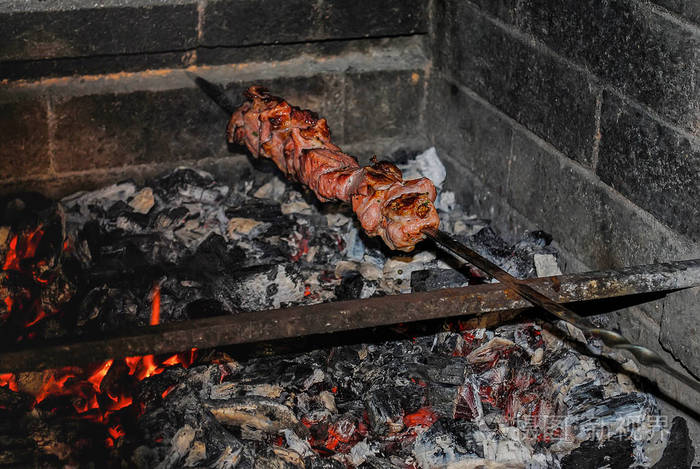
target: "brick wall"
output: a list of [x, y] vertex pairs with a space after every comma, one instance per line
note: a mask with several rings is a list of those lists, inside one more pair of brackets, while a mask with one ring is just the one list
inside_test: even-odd
[[335, 141], [362, 157], [403, 149], [423, 149], [427, 143], [420, 130], [429, 65], [424, 46], [427, 27], [427, 3], [423, 0], [376, 2], [245, 0], [106, 0], [97, 8], [88, 0], [0, 2], [0, 192], [31, 189], [57, 196], [127, 177], [141, 179], [182, 163], [232, 175], [247, 156], [230, 152], [223, 137], [228, 116], [195, 87], [187, 72], [195, 73], [223, 85], [235, 102], [242, 100], [241, 91], [253, 84], [262, 84], [300, 106], [310, 108], [327, 118]]
[[[700, 11], [695, 0], [642, 1], [564, 0], [555, 3], [542, 0], [435, 0], [431, 14], [434, 65], [425, 120], [432, 139], [448, 162], [453, 185], [460, 187], [460, 197], [480, 215], [489, 215], [506, 231], [540, 228], [552, 233], [560, 246], [567, 271], [598, 269], [700, 256]], [[613, 326], [663, 354], [670, 361], [700, 377], [699, 292], [695, 289], [640, 308], [629, 309], [609, 318]], [[698, 396], [650, 369], [663, 392], [692, 408], [700, 408]]]

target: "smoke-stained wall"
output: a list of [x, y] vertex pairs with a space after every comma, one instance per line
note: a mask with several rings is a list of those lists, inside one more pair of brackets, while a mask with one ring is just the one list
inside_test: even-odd
[[[539, 228], [551, 232], [558, 243], [567, 271], [613, 268], [628, 265], [700, 257], [700, 32], [697, 2], [690, 0], [648, 2], [644, 1], [568, 0], [555, 3], [537, 0], [462, 1], [435, 0], [431, 14], [433, 65], [426, 118], [430, 137], [448, 163], [453, 185], [460, 187], [461, 200], [482, 216], [491, 216], [505, 232]], [[664, 355], [670, 361], [700, 377], [700, 294], [696, 289], [610, 316], [611, 324]], [[665, 394], [698, 409], [699, 396], [652, 370]]]

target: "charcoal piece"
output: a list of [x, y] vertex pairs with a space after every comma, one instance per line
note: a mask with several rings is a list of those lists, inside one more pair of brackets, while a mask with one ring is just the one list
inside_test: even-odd
[[212, 176], [204, 171], [200, 171], [189, 168], [179, 168], [175, 170], [157, 178], [155, 181], [148, 181], [146, 185], [154, 187], [159, 194], [168, 195], [174, 195], [182, 188], [189, 186], [195, 186], [203, 188], [211, 186], [214, 182]]
[[191, 275], [191, 279], [200, 280], [203, 275], [205, 279], [216, 274], [230, 272], [234, 272], [239, 269], [241, 265], [245, 260], [245, 253], [239, 249], [230, 249], [225, 239], [220, 235], [212, 233], [203, 241], [198, 246], [195, 253], [183, 260], [183, 265]]
[[[165, 398], [163, 396], [164, 391], [172, 386], [180, 384], [186, 377], [186, 372], [184, 368], [180, 366], [172, 366], [166, 368], [164, 372], [153, 376], [140, 382], [137, 391], [134, 396], [137, 401], [147, 403], [154, 402], [158, 402]], [[115, 394], [116, 389], [110, 388], [105, 388], [112, 390], [112, 393]], [[108, 381], [105, 385], [110, 385]], [[166, 357], [161, 358], [165, 359]]]
[[565, 398], [565, 402], [569, 408], [570, 412], [575, 413], [580, 412], [589, 406], [591, 402], [600, 402], [604, 397], [604, 390], [602, 385], [592, 380], [590, 380], [573, 387]]
[[458, 235], [457, 237], [460, 241], [464, 241], [468, 246], [472, 246], [475, 250], [488, 257], [495, 259], [501, 259], [510, 255], [512, 251], [509, 245], [496, 233], [494, 229], [489, 226], [482, 229], [475, 234], [464, 239]]
[[374, 433], [378, 435], [384, 435], [400, 431], [403, 427], [403, 412], [399, 395], [391, 390], [379, 390], [373, 392], [366, 396], [364, 400], [371, 428]]
[[11, 391], [7, 386], [0, 386], [0, 420], [5, 420], [11, 415], [18, 415], [25, 412], [30, 409], [33, 403], [33, 398], [25, 393]]
[[461, 385], [464, 381], [466, 374], [470, 367], [467, 361], [464, 357], [430, 357], [424, 369], [425, 375], [430, 382], [451, 385]]
[[186, 207], [180, 206], [178, 207], [168, 208], [160, 211], [152, 218], [150, 226], [152, 229], [161, 230], [175, 230], [182, 226], [182, 225], [188, 217], [189, 211]]
[[431, 269], [427, 270], [416, 270], [411, 272], [411, 279], [410, 284], [413, 292], [429, 291], [442, 288], [457, 287], [461, 286], [469, 282], [469, 277], [460, 271], [453, 269]]
[[561, 469], [595, 469], [603, 467], [607, 467], [611, 469], [626, 469], [632, 466], [634, 462], [633, 451], [633, 443], [629, 439], [613, 438], [601, 442], [592, 440], [582, 442], [580, 446], [561, 459]]
[[417, 437], [412, 450], [419, 467], [444, 467], [461, 460], [484, 456], [483, 443], [476, 440], [474, 436], [478, 431], [479, 427], [475, 423], [462, 420], [453, 420], [449, 418], [440, 418], [426, 431]]
[[421, 385], [417, 382], [413, 382], [413, 381], [404, 386], [397, 386], [395, 389], [395, 393], [399, 398], [401, 407], [405, 414], [413, 413], [425, 405], [427, 397], [426, 396], [426, 387]]
[[394, 463], [385, 459], [371, 456], [366, 458], [366, 461], [359, 466], [358, 465], [358, 469], [393, 469], [397, 467]]
[[215, 299], [207, 298], [202, 298], [188, 303], [187, 304], [184, 309], [184, 313], [188, 319], [197, 319], [228, 314], [231, 312], [227, 310], [221, 302]]
[[129, 212], [123, 211], [116, 219], [116, 227], [123, 230], [133, 232], [138, 232], [146, 230], [150, 223], [149, 215], [135, 212]]
[[453, 418], [455, 413], [455, 407], [457, 400], [459, 397], [459, 387], [455, 386], [446, 386], [432, 383], [427, 386], [427, 399], [428, 403], [435, 413], [440, 417]]
[[129, 214], [133, 212], [133, 208], [129, 204], [122, 200], [118, 200], [110, 206], [106, 211], [104, 215], [106, 219], [112, 220], [116, 220], [119, 216], [123, 216]]
[[542, 230], [531, 231], [525, 232], [521, 238], [518, 244], [525, 243], [540, 247], [545, 247], [550, 245], [553, 239], [552, 235]]
[[681, 417], [675, 417], [672, 422], [668, 444], [664, 450], [662, 457], [651, 469], [687, 469], [691, 468], [695, 454], [693, 443], [689, 435], [689, 430], [685, 419]]
[[342, 281], [335, 289], [335, 294], [338, 301], [354, 299], [359, 299], [364, 285], [364, 278], [358, 272], [353, 272], [343, 277]]
[[[174, 436], [186, 426], [194, 429], [195, 433], [194, 437], [203, 441], [206, 446], [206, 459], [201, 465], [207, 467], [213, 466], [230, 467], [225, 462], [238, 461], [240, 468], [252, 468], [254, 458], [249, 449], [222, 426], [205, 407], [195, 391], [186, 384], [182, 384], [174, 389], [168, 396], [169, 405], [161, 407], [147, 408], [145, 414], [138, 419], [137, 424], [136, 441], [147, 442], [161, 442], [157, 452], [164, 459], [170, 449], [170, 444]], [[126, 438], [131, 438], [133, 433], [129, 432]]]
[[291, 219], [282, 213], [280, 204], [278, 202], [259, 199], [249, 199], [239, 206], [227, 208], [224, 214], [229, 218], [248, 218], [263, 222], [282, 223], [291, 221]]
[[340, 462], [333, 459], [327, 458], [312, 457], [308, 457], [304, 459], [304, 467], [307, 469], [344, 469], [346, 466]]

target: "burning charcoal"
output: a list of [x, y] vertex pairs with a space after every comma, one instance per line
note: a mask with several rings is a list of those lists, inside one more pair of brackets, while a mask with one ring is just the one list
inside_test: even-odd
[[598, 402], [604, 398], [604, 392], [603, 387], [600, 383], [596, 383], [593, 379], [575, 386], [571, 389], [564, 401], [567, 405], [571, 412], [577, 413], [582, 411], [589, 406], [591, 402]]
[[369, 394], [365, 399], [365, 403], [370, 424], [372, 431], [378, 435], [384, 435], [392, 433], [397, 433], [403, 429], [403, 410], [401, 407], [399, 396], [392, 393], [386, 390], [378, 390]]
[[419, 467], [444, 467], [456, 462], [485, 457], [482, 441], [484, 437], [476, 424], [460, 420], [453, 420], [442, 418], [426, 431], [418, 435], [413, 448], [413, 454]]
[[452, 418], [455, 414], [455, 404], [459, 397], [459, 387], [447, 386], [432, 383], [428, 385], [428, 395], [427, 399], [430, 406], [438, 416]]
[[469, 278], [460, 271], [452, 269], [432, 269], [428, 270], [412, 271], [410, 283], [412, 291], [416, 292], [433, 290], [443, 288], [466, 286], [469, 282]]
[[[9, 384], [7, 385], [0, 385], [0, 420], [5, 420], [11, 415], [18, 415], [30, 409], [33, 403], [33, 399], [28, 395], [24, 393], [17, 392], [16, 385]], [[4, 384], [2, 380], [3, 375], [0, 375], [0, 383]]]
[[320, 459], [322, 458], [314, 457], [316, 458], [304, 458], [304, 467], [307, 469], [344, 469], [346, 466], [340, 462], [333, 459], [327, 458]]
[[480, 391], [476, 383], [467, 380], [463, 385], [458, 388], [454, 405], [453, 417], [456, 419], [464, 419], [474, 421], [478, 421], [483, 417], [484, 413], [479, 392]]
[[[338, 345], [328, 338], [226, 350], [237, 357], [212, 352], [191, 368], [195, 353], [163, 357], [148, 356], [111, 360], [81, 370], [70, 368], [43, 373], [0, 375], [0, 410], [15, 426], [0, 423], [0, 460], [17, 465], [38, 461], [50, 466], [81, 463], [90, 450], [103, 460], [141, 467], [248, 467], [367, 468], [502, 465], [558, 467], [565, 456], [578, 447], [582, 458], [594, 436], [607, 445], [615, 430], [632, 444], [616, 449], [629, 451], [635, 465], [651, 466], [666, 445], [662, 424], [646, 422], [659, 413], [655, 401], [600, 367], [598, 361], [582, 355], [554, 335], [530, 323], [504, 325], [493, 329], [470, 329], [470, 322], [455, 321], [444, 325], [406, 325], [348, 336], [350, 345]], [[128, 182], [68, 197], [59, 206], [40, 198], [3, 199], [0, 205], [0, 255], [5, 263], [14, 236], [22, 253], [33, 251], [0, 272], [0, 304], [3, 335], [11, 329], [19, 336], [82, 335], [142, 324], [237, 313], [271, 308], [456, 286], [468, 282], [475, 271], [451, 269], [460, 264], [427, 250], [400, 257], [382, 248], [379, 240], [359, 236], [346, 208], [308, 203], [302, 194], [266, 173], [255, 172], [225, 187], [207, 173], [181, 168], [141, 186]], [[534, 256], [555, 256], [546, 233], [529, 233], [510, 246], [482, 221], [469, 216], [446, 197], [441, 203], [443, 224], [500, 265], [522, 277], [534, 274]], [[602, 422], [608, 434], [588, 432]], [[41, 313], [61, 313], [45, 320], [35, 306], [41, 304]], [[53, 424], [64, 416], [72, 422]]]

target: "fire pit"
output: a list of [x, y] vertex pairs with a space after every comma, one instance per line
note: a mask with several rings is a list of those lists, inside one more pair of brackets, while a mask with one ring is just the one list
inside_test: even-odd
[[[249, 85], [259, 84], [327, 118], [335, 141], [365, 164], [374, 153], [399, 165], [406, 179], [429, 177], [437, 185], [440, 228], [537, 290], [660, 354], [679, 373], [698, 375], [693, 317], [698, 288], [665, 295], [697, 284], [700, 270], [697, 246], [698, 147], [694, 117], [698, 100], [683, 86], [693, 65], [697, 17], [690, 6], [631, 0], [616, 6], [567, 2], [555, 9], [529, 1], [490, 6], [479, 2], [384, 2], [380, 5], [312, 2], [167, 1], [134, 1], [100, 4], [30, 2], [0, 5], [2, 25], [0, 113], [2, 192], [0, 207], [0, 409], [0, 464], [11, 466], [94, 465], [164, 467], [691, 467], [699, 397], [683, 384], [590, 341], [576, 342], [576, 330], [552, 319], [479, 271], [423, 242], [410, 254], [389, 250], [379, 239], [367, 237], [346, 205], [320, 203], [301, 186], [282, 180], [273, 167], [224, 142], [226, 115], [191, 82], [192, 73], [224, 86], [225, 95], [236, 102]], [[93, 33], [128, 19], [129, 29], [113, 29], [110, 42]]]

